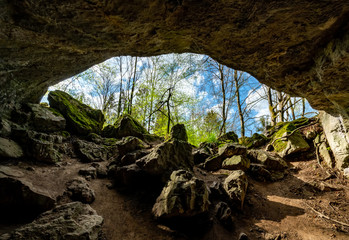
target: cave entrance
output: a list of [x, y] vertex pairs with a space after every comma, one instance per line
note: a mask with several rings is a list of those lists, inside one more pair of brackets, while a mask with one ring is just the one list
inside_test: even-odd
[[[204, 141], [213, 141], [223, 134], [233, 131], [237, 133], [239, 137], [250, 136], [256, 132], [260, 132], [273, 122], [293, 120], [302, 116], [314, 115], [314, 111], [303, 98], [292, 98], [288, 94], [275, 91], [258, 82], [258, 80], [248, 73], [232, 69], [220, 63], [205, 55], [186, 53], [184, 54], [171, 54], [149, 57], [137, 57], [125, 56], [115, 57], [94, 66], [85, 71], [49, 88], [49, 90], [63, 90], [84, 103], [102, 111], [106, 120], [106, 124], [112, 124], [123, 114], [130, 114], [136, 119], [150, 132], [162, 136], [168, 135], [171, 127], [177, 123], [185, 123], [190, 143], [196, 145]], [[276, 119], [271, 119], [271, 114], [269, 106], [273, 106]], [[41, 101], [47, 101], [47, 94]]]

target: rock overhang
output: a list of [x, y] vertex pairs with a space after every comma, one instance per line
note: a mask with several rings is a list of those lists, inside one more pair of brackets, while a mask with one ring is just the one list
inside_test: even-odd
[[1, 8], [0, 27], [1, 45], [0, 58], [1, 108], [4, 112], [17, 103], [30, 102], [38, 102], [49, 86], [61, 81], [113, 56], [127, 55], [142, 56], [189, 52], [205, 54], [230, 67], [248, 72], [263, 83], [296, 96], [306, 97], [314, 108], [336, 115], [340, 114], [347, 118], [349, 114], [349, 86], [348, 82], [349, 56], [349, 7], [346, 1], [279, 1], [275, 2], [251, 1], [198, 1], [194, 0], [172, 1], [88, 1], [78, 0], [74, 2], [61, 1], [54, 3], [43, 1], [0, 1]]

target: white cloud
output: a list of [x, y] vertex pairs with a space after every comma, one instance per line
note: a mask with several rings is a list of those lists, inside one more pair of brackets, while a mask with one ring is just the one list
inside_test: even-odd
[[254, 90], [250, 90], [248, 94], [249, 95], [245, 102], [248, 104], [252, 104], [252, 108], [256, 113], [255, 117], [268, 116], [270, 116], [269, 112], [268, 103], [267, 99], [263, 98], [265, 95], [265, 89], [262, 87], [259, 88], [259, 89], [254, 92], [251, 92]]

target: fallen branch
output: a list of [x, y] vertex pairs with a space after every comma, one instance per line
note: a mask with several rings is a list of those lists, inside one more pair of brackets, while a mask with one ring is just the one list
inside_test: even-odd
[[332, 221], [336, 223], [344, 226], [349, 227], [349, 224], [342, 222], [336, 220], [331, 218], [316, 210], [312, 207], [309, 204], [305, 203], [309, 208], [317, 214], [318, 214], [319, 217], [324, 218], [328, 220]]

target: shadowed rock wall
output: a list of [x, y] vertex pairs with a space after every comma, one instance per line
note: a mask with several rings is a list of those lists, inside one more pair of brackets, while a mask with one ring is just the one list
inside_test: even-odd
[[293, 0], [264, 1], [240, 0], [223, 1], [209, 0], [136, 0], [130, 1], [112, 0], [98, 1], [94, 0], [56, 1], [32, 0], [0, 0], [0, 111], [4, 112], [18, 102], [38, 102], [49, 86], [78, 73], [95, 64], [114, 56], [127, 55], [148, 56], [174, 52], [177, 53], [190, 52], [209, 55], [227, 66], [248, 72], [267, 85], [295, 96], [306, 97], [314, 108], [324, 110], [333, 114], [342, 114], [345, 118], [349, 118], [349, 53], [349, 5], [347, 0], [308, 1]]

